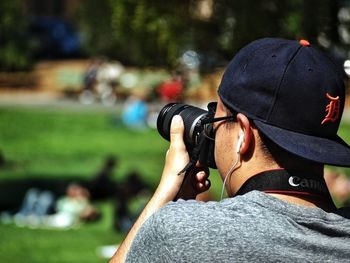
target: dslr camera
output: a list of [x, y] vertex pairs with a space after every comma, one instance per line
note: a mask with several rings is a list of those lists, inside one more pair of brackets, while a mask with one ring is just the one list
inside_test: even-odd
[[190, 171], [195, 166], [198, 160], [203, 165], [212, 168], [216, 168], [214, 156], [214, 131], [211, 121], [214, 117], [216, 108], [216, 102], [212, 102], [208, 104], [208, 111], [190, 105], [179, 103], [170, 103], [163, 107], [160, 112], [157, 119], [157, 129], [160, 135], [167, 140], [170, 141], [170, 127], [172, 119], [175, 115], [179, 115], [182, 117], [184, 124], [184, 142], [190, 158], [190, 161], [184, 169], [179, 174]]

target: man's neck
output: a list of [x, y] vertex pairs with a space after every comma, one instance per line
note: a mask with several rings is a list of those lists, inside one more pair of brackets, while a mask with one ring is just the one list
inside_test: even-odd
[[332, 203], [328, 202], [324, 202], [318, 199], [310, 198], [312, 197], [301, 196], [297, 196], [282, 194], [277, 194], [269, 193], [269, 195], [281, 200], [286, 201], [286, 202], [307, 207], [311, 208], [315, 208], [317, 207], [322, 209], [325, 211], [329, 212], [334, 211], [335, 207], [336, 206]]

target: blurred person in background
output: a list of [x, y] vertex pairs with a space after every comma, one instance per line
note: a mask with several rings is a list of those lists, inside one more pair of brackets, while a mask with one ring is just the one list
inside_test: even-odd
[[42, 225], [44, 220], [54, 207], [55, 199], [54, 194], [50, 191], [46, 190], [42, 190], [34, 188], [30, 188], [26, 193], [23, 200], [22, 204], [18, 212], [14, 214], [13, 218], [16, 225], [21, 226], [35, 226]]
[[114, 182], [112, 178], [114, 170], [118, 167], [118, 158], [112, 155], [107, 156], [102, 167], [93, 177], [88, 183], [88, 187], [92, 200], [98, 200], [110, 198], [114, 196], [116, 192], [116, 188], [117, 186], [115, 182]]
[[80, 185], [75, 183], [70, 183], [67, 188], [65, 196], [59, 198], [56, 203], [56, 212], [45, 219], [45, 224], [50, 227], [59, 228], [66, 228], [73, 227], [79, 224], [79, 223], [97, 220], [100, 216], [100, 212], [90, 203], [90, 194], [88, 190]]
[[75, 183], [70, 183], [67, 187], [65, 195], [56, 198], [53, 192], [46, 190], [42, 190], [35, 188], [29, 188], [24, 197], [22, 204], [17, 213], [12, 216], [9, 212], [3, 212], [0, 216], [3, 223], [11, 223], [12, 221], [18, 226], [61, 228], [67, 228], [76, 226], [83, 222], [93, 221], [99, 219], [101, 214], [90, 202], [90, 194], [87, 188]]
[[[124, 181], [118, 184], [114, 202], [114, 221], [113, 225], [114, 229], [118, 232], [125, 232], [129, 231], [132, 225], [141, 212], [145, 205], [144, 199], [149, 199], [151, 191], [150, 186], [142, 179], [142, 175], [138, 171], [134, 170], [127, 173]], [[130, 207], [134, 206], [132, 210]]]
[[148, 106], [146, 95], [141, 92], [136, 91], [128, 97], [124, 104], [122, 111], [122, 120], [123, 124], [129, 128], [138, 130], [142, 130], [146, 128], [147, 128], [147, 120], [149, 112], [149, 104]]
[[176, 70], [173, 74], [172, 79], [165, 81], [161, 83], [157, 90], [160, 97], [161, 101], [165, 102], [169, 102], [182, 101], [183, 99], [183, 94], [185, 90], [183, 78], [181, 72], [177, 71]]

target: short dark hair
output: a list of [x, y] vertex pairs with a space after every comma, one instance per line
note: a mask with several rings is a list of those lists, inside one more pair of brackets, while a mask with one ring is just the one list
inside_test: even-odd
[[267, 160], [273, 160], [282, 167], [287, 168], [291, 166], [300, 167], [307, 169], [319, 167], [323, 167], [323, 164], [312, 161], [299, 156], [289, 152], [282, 148], [271, 140], [265, 135], [259, 131], [260, 141], [260, 148]]

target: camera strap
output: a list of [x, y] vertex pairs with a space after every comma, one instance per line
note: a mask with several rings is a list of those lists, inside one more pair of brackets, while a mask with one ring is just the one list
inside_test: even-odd
[[320, 199], [329, 202], [333, 205], [332, 199], [325, 181], [323, 177], [324, 176], [320, 176], [299, 170], [294, 170], [279, 169], [275, 170], [271, 170], [260, 173], [252, 177], [245, 182], [239, 190], [236, 195], [242, 195], [249, 192], [253, 190], [257, 190], [262, 191], [266, 193], [285, 194], [289, 195], [308, 196]]
[[200, 160], [200, 155], [202, 151], [203, 153], [203, 147], [205, 147], [205, 140], [206, 140], [205, 136], [199, 136], [199, 141], [193, 149], [191, 154], [190, 157], [189, 163], [177, 174], [180, 175], [185, 173], [186, 176], [196, 165], [198, 160]]

